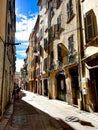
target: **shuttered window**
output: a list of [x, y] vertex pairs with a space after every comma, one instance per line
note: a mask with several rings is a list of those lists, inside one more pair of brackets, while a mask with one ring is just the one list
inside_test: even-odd
[[59, 15], [57, 19], [58, 31], [60, 31], [61, 27], [61, 15]]
[[90, 11], [86, 13], [85, 18], [85, 32], [86, 38], [86, 42], [88, 42], [93, 38], [95, 37], [95, 16], [93, 10], [90, 10]]
[[68, 21], [72, 18], [73, 14], [73, 7], [72, 0], [69, 0], [68, 4], [67, 2], [67, 21]]
[[68, 61], [69, 63], [73, 63], [74, 61], [74, 57], [75, 59], [74, 54], [74, 48], [73, 35], [71, 35], [68, 39]]

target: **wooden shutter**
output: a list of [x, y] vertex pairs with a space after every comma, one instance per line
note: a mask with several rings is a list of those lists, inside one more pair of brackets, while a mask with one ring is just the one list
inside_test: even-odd
[[86, 42], [89, 42], [93, 37], [94, 39], [95, 34], [95, 30], [94, 21], [95, 18], [93, 10], [90, 10], [90, 11], [86, 13], [85, 20], [85, 30], [86, 38]]

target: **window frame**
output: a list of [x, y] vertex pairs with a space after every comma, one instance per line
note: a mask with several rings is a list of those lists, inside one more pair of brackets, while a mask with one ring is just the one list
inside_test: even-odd
[[69, 36], [68, 39], [68, 63], [73, 63], [75, 59], [74, 50], [74, 35], [73, 34]]
[[72, 0], [69, 0], [68, 4], [67, 2], [67, 23], [69, 23], [72, 19], [74, 17], [73, 4]]
[[[85, 17], [84, 17], [84, 25], [85, 25], [85, 39], [87, 44], [90, 41], [96, 36], [96, 27], [95, 27], [95, 20], [97, 20], [95, 19], [95, 15], [93, 9], [90, 10], [85, 14]], [[91, 33], [89, 33], [90, 31]], [[91, 32], [92, 29], [92, 32]], [[92, 20], [90, 21], [90, 20]], [[91, 34], [92, 33], [92, 34]]]

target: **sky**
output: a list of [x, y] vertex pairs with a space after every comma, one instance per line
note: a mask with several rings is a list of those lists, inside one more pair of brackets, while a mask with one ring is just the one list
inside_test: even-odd
[[16, 46], [16, 71], [18, 72], [21, 70], [19, 69], [23, 67], [24, 60], [26, 57], [26, 50], [28, 46], [28, 40], [31, 32], [35, 24], [37, 17], [39, 13], [39, 7], [37, 5], [38, 0], [16, 0], [15, 13], [16, 11], [16, 29], [15, 38], [15, 42], [18, 43], [18, 42], [22, 44]]

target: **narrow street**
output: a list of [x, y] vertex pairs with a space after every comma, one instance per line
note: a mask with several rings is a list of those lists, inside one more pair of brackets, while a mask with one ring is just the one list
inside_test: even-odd
[[77, 108], [69, 105], [65, 102], [63, 102], [58, 100], [48, 99], [48, 97], [46, 97], [23, 90], [21, 92], [21, 98], [16, 100], [15, 100], [14, 104], [13, 113], [6, 126], [4, 130], [88, 130], [97, 130], [98, 128], [98, 117], [97, 113], [90, 113], [82, 111], [81, 111]]

